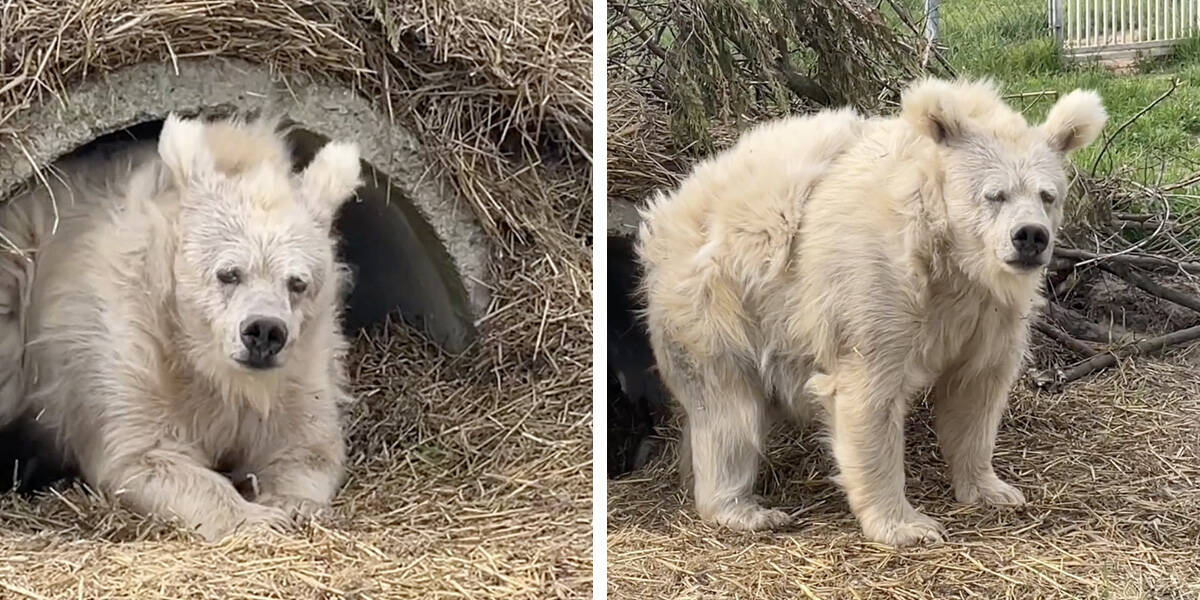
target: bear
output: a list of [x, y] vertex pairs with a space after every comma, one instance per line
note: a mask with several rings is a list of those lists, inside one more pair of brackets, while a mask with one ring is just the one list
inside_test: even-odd
[[88, 485], [142, 514], [176, 522], [209, 541], [256, 527], [284, 528], [327, 507], [344, 481], [345, 453], [340, 411], [352, 400], [343, 363], [348, 349], [340, 324], [347, 269], [336, 258], [334, 215], [360, 184], [360, 152], [355, 144], [335, 141], [325, 144], [302, 171], [295, 171], [281, 118], [267, 116], [209, 121], [168, 115], [157, 142], [132, 142], [117, 150], [64, 161], [52, 176], [15, 197], [0, 213], [0, 230], [12, 245], [0, 273], [0, 295], [6, 298], [3, 340], [17, 334], [24, 342], [16, 394], [8, 390], [0, 400], [0, 416], [7, 421], [29, 415], [50, 435], [62, 461], [76, 470]]
[[1009, 391], [1027, 354], [1030, 322], [1042, 303], [1043, 268], [1049, 263], [1068, 191], [1067, 156], [1096, 140], [1108, 118], [1100, 96], [1093, 91], [1076, 90], [1058, 99], [1043, 122], [1034, 126], [1005, 103], [993, 81], [927, 78], [902, 90], [898, 115], [867, 117], [850, 108], [826, 109], [809, 115], [785, 117], [754, 126], [730, 148], [699, 163], [671, 194], [658, 192], [642, 210], [637, 253], [644, 269], [645, 320], [660, 374], [686, 414], [680, 449], [681, 475], [702, 518], [735, 530], [774, 530], [792, 519], [752, 494], [768, 425], [783, 420], [821, 419], [838, 470], [835, 476], [867, 540], [895, 546], [943, 541], [944, 527], [912, 506], [904, 494], [904, 421], [911, 399], [924, 389], [932, 392], [936, 432], [957, 501], [998, 505], [1023, 505], [1024, 493], [997, 477], [991, 459]]

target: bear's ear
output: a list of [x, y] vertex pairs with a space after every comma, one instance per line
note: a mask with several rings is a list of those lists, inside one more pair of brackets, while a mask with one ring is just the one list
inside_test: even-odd
[[939, 144], [946, 144], [963, 134], [965, 123], [965, 118], [955, 100], [959, 92], [952, 83], [937, 79], [929, 78], [908, 87], [902, 94], [901, 103], [901, 117], [916, 130]]
[[314, 217], [326, 224], [331, 223], [336, 212], [360, 184], [360, 163], [359, 150], [355, 144], [342, 142], [328, 142], [317, 154], [299, 177], [299, 183], [303, 197]]
[[177, 185], [183, 186], [214, 171], [214, 162], [204, 139], [204, 124], [199, 120], [186, 120], [173, 113], [165, 119], [158, 143], [158, 152], [163, 162], [171, 173]]
[[1060, 99], [1051, 109], [1041, 127], [1051, 148], [1065, 155], [1090, 144], [1098, 137], [1107, 120], [1107, 114], [1099, 95], [1095, 91], [1075, 90]]

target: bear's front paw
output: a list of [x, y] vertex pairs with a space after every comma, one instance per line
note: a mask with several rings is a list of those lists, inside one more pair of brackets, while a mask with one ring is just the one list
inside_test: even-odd
[[865, 537], [871, 541], [896, 547], [902, 547], [916, 545], [935, 545], [943, 541], [945, 535], [945, 531], [941, 524], [935, 520], [911, 508], [906, 510], [901, 518], [880, 518], [864, 520], [862, 524]]
[[296, 496], [265, 494], [258, 498], [259, 503], [266, 506], [275, 508], [283, 512], [293, 519], [317, 516], [327, 508], [327, 504], [322, 502]]
[[198, 525], [194, 530], [206, 541], [215, 542], [235, 533], [258, 533], [268, 531], [286, 531], [294, 527], [293, 521], [286, 512], [278, 508], [247, 503], [244, 507], [234, 515], [223, 518], [211, 518]]

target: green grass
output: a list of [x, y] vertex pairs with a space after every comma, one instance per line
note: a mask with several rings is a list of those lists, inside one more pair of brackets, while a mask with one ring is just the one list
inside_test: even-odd
[[[1054, 90], [1062, 94], [1078, 87], [1096, 89], [1102, 96], [1111, 117], [1104, 135], [1112, 135], [1119, 127], [1170, 88], [1172, 77], [1181, 83], [1171, 96], [1131, 124], [1111, 145], [1097, 169], [1098, 173], [1122, 172], [1145, 184], [1179, 181], [1200, 170], [1200, 39], [1179, 45], [1171, 56], [1144, 62], [1130, 73], [1116, 73], [1094, 64], [1070, 64], [1060, 59], [1047, 24], [1047, 3], [1043, 0], [943, 0], [941, 7], [941, 33], [949, 61], [961, 75], [994, 77], [1009, 94]], [[1050, 97], [1039, 99], [1011, 99], [1033, 119], [1041, 119], [1055, 100]], [[1103, 144], [1102, 140], [1075, 155], [1074, 163], [1089, 171]], [[1200, 189], [1197, 185], [1175, 199], [1181, 210], [1195, 210], [1200, 204]]]

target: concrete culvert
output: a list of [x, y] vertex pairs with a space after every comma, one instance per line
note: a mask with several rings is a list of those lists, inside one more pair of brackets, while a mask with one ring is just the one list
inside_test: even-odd
[[341, 239], [340, 254], [355, 272], [354, 286], [348, 299], [345, 323], [350, 332], [381, 322], [394, 312], [424, 331], [444, 349], [455, 354], [467, 348], [475, 335], [474, 321], [488, 305], [487, 242], [469, 212], [432, 179], [421, 157], [417, 140], [351, 91], [275, 75], [263, 67], [232, 60], [181, 61], [175, 73], [154, 63], [126, 68], [80, 86], [70, 94], [69, 103], [48, 103], [40, 109], [22, 114], [15, 126], [25, 130], [24, 145], [0, 147], [0, 196], [6, 199], [21, 185], [38, 177], [38, 170], [67, 155], [103, 150], [126, 141], [156, 139], [164, 118], [172, 112], [188, 115], [267, 110], [283, 114], [292, 123], [293, 153], [300, 169], [327, 140], [342, 139], [358, 143], [364, 162], [364, 183], [343, 209], [334, 225]]
[[[124, 69], [74, 90], [67, 104], [51, 104], [26, 115], [24, 145], [0, 147], [0, 196], [5, 202], [22, 186], [53, 175], [55, 162], [85, 154], [112, 152], [132, 142], [157, 139], [166, 114], [221, 116], [236, 112], [269, 111], [285, 115], [296, 169], [302, 169], [329, 139], [352, 140], [359, 145], [364, 162], [363, 184], [343, 207], [335, 223], [341, 257], [354, 271], [354, 284], [347, 299], [344, 324], [349, 334], [381, 322], [394, 313], [423, 331], [440, 346], [453, 354], [464, 350], [476, 336], [475, 321], [487, 305], [487, 243], [465, 207], [460, 207], [429, 179], [427, 167], [420, 161], [416, 139], [350, 92], [308, 83], [290, 82], [259, 67], [234, 61], [181, 62], [177, 75], [154, 64]], [[0, 429], [0, 459], [17, 468], [0, 473], [0, 488], [38, 489], [59, 478], [72, 476], [42, 458], [51, 448], [30, 423], [20, 419]]]

